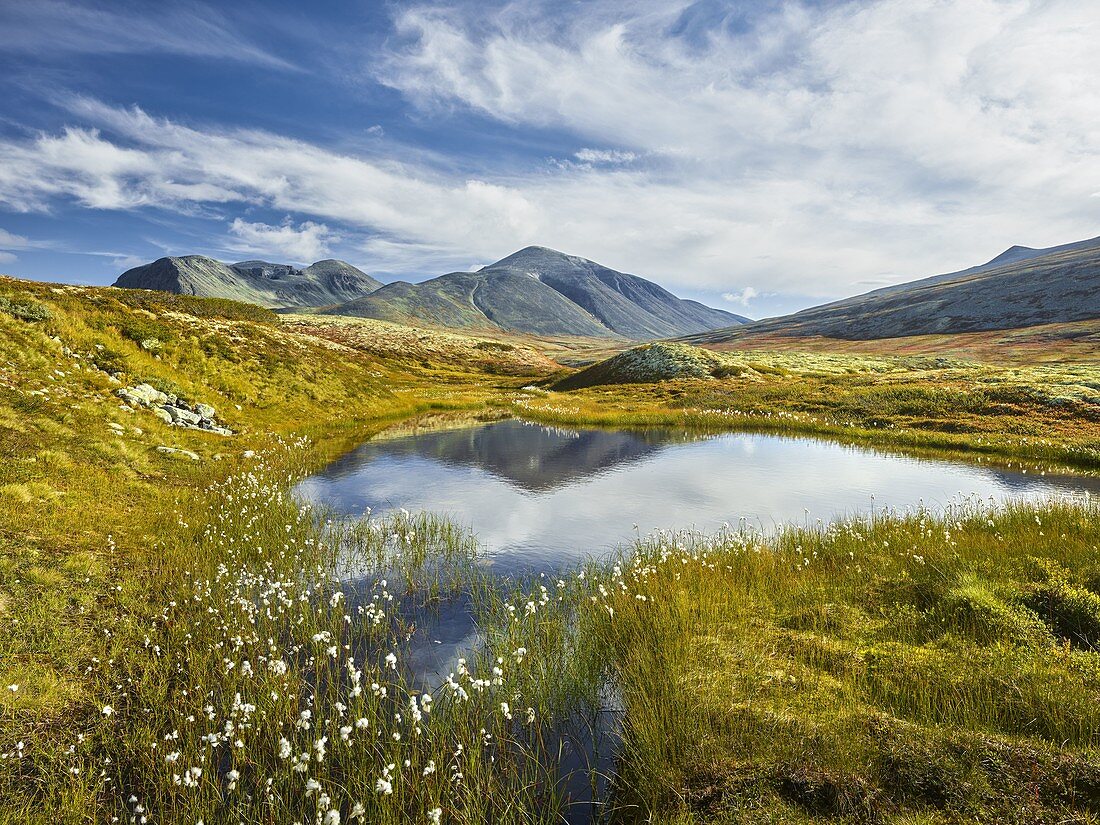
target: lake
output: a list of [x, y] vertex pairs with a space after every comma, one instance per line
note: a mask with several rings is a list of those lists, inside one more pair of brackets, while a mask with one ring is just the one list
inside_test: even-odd
[[786, 524], [804, 524], [887, 508], [940, 507], [969, 495], [995, 501], [1100, 493], [1100, 479], [1004, 469], [993, 465], [913, 457], [813, 438], [737, 433], [701, 435], [675, 429], [623, 430], [553, 428], [514, 419], [454, 429], [424, 431], [392, 437], [382, 433], [296, 486], [299, 496], [348, 516], [401, 509], [445, 513], [474, 531], [493, 570], [514, 575], [548, 571], [606, 553], [656, 529], [696, 529], [709, 532], [740, 522], [765, 530]]

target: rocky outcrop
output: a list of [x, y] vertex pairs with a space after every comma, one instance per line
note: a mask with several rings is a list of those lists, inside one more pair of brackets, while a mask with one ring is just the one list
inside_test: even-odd
[[215, 408], [207, 404], [190, 404], [173, 395], [162, 392], [146, 383], [118, 389], [115, 394], [132, 409], [142, 408], [149, 409], [166, 423], [175, 426], [206, 431], [225, 436], [232, 435], [233, 431], [218, 423]]

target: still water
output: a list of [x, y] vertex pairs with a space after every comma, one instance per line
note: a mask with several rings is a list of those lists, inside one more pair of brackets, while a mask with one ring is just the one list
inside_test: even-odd
[[1100, 479], [1009, 470], [988, 465], [915, 458], [814, 439], [738, 433], [698, 436], [679, 430], [629, 431], [549, 428], [515, 419], [475, 426], [372, 439], [297, 486], [298, 495], [351, 517], [369, 511], [376, 516], [397, 508], [442, 513], [473, 529], [492, 568], [512, 574], [546, 571], [607, 552], [655, 529], [695, 529], [711, 532], [742, 519], [763, 530], [787, 523], [806, 524], [859, 512], [925, 505], [935, 509], [970, 494], [997, 501], [1100, 492]]
[[[913, 458], [813, 439], [737, 433], [704, 436], [677, 430], [628, 431], [550, 428], [514, 419], [456, 429], [381, 434], [301, 483], [296, 490], [301, 497], [346, 516], [379, 515], [400, 508], [446, 514], [475, 531], [487, 563], [495, 573], [519, 577], [557, 569], [612, 550], [657, 529], [714, 531], [742, 520], [763, 530], [790, 523], [803, 524], [886, 508], [941, 507], [971, 495], [996, 501], [1066, 495], [1100, 494], [1100, 479], [1008, 470], [988, 465]], [[570, 800], [564, 817], [568, 825], [586, 825], [599, 820], [619, 749], [623, 711], [612, 696], [586, 726], [570, 718], [549, 734], [562, 798]], [[412, 678], [433, 690], [482, 639], [467, 596], [461, 593], [408, 615], [417, 627], [401, 657]]]

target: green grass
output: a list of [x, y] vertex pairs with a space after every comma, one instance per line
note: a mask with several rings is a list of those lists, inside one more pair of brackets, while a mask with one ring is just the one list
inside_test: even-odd
[[[724, 373], [647, 382], [611, 382], [571, 389], [584, 372], [549, 384], [565, 390], [547, 392], [544, 386], [515, 396], [512, 403], [517, 414], [554, 424], [622, 427], [681, 426], [710, 430], [735, 429], [834, 436], [845, 440], [906, 449], [946, 451], [969, 457], [988, 456], [1002, 461], [1025, 459], [1040, 471], [1054, 466], [1100, 469], [1100, 371], [1093, 362], [1048, 366], [997, 366], [932, 358], [752, 351], [707, 354], [703, 366]], [[660, 364], [695, 357], [677, 350]], [[603, 375], [609, 361], [591, 368], [596, 377]]]
[[612, 570], [589, 573], [593, 600], [577, 598], [578, 625], [572, 642], [586, 650], [584, 678], [612, 683], [626, 711], [623, 750], [614, 803], [624, 820], [694, 822], [1090, 822], [1100, 817], [1100, 710], [1095, 703], [1100, 673], [1092, 628], [1100, 616], [1095, 577], [1100, 538], [1100, 509], [1050, 503], [991, 512], [974, 505], [951, 512], [853, 521], [829, 528], [791, 530], [770, 538], [736, 530], [711, 538], [678, 534], [642, 543]]
[[[428, 427], [518, 412], [550, 422], [764, 429], [809, 433], [908, 449], [951, 449], [964, 456], [1097, 466], [1096, 372], [1087, 364], [1015, 368], [874, 355], [724, 354], [717, 376], [549, 393], [520, 385], [552, 381], [557, 371], [532, 341], [480, 339], [374, 322], [288, 321], [249, 305], [146, 292], [0, 281], [0, 821], [27, 822], [283, 822], [348, 821], [361, 804], [363, 822], [427, 821], [434, 809], [445, 822], [557, 822], [564, 804], [553, 768], [563, 736], [585, 734], [612, 695], [623, 704], [623, 744], [610, 802], [619, 819], [679, 822], [843, 822], [1096, 821], [1100, 631], [1100, 516], [1095, 507], [1055, 505], [884, 518], [767, 537], [742, 532], [654, 539], [626, 558], [518, 587], [487, 581], [466, 532], [431, 516], [332, 526], [288, 497], [293, 481], [393, 422], [433, 410]], [[461, 595], [472, 595], [487, 643], [423, 711], [422, 691], [385, 663], [420, 629], [389, 600], [419, 606], [419, 623]], [[234, 437], [170, 428], [145, 410], [122, 410], [114, 390], [141, 381], [216, 408]], [[359, 591], [337, 579], [350, 563], [370, 578]], [[192, 451], [199, 461], [159, 453], [158, 445]]]

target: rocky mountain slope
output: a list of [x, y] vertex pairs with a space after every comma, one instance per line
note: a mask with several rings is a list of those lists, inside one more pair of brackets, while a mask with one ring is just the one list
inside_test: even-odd
[[206, 297], [226, 298], [273, 308], [314, 307], [338, 304], [361, 297], [379, 288], [380, 282], [348, 263], [336, 260], [323, 260], [301, 270], [289, 265], [253, 260], [228, 265], [208, 257], [194, 255], [179, 257], [168, 257], [128, 270], [113, 283], [117, 287], [148, 289]]
[[417, 284], [397, 282], [325, 312], [406, 323], [427, 322], [449, 327], [496, 328], [545, 336], [564, 335], [650, 339], [688, 334], [746, 322], [745, 318], [689, 300], [683, 300], [648, 280], [604, 267], [592, 261], [532, 245], [475, 272], [454, 272]]
[[999, 330], [1100, 319], [1100, 238], [1044, 249], [1014, 246], [984, 265], [885, 288], [777, 318], [686, 337], [692, 344], [715, 345], [761, 337], [820, 337], [861, 340]]

